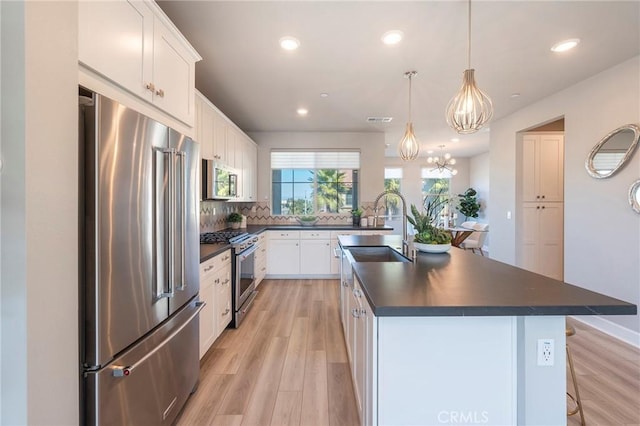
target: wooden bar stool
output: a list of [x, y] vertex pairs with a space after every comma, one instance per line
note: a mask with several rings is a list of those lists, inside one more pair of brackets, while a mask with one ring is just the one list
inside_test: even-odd
[[[567, 339], [566, 348], [567, 358], [569, 363], [570, 371], [575, 392], [575, 398], [571, 393], [567, 392], [567, 396], [572, 400], [575, 405], [575, 409], [567, 411], [567, 415], [570, 416], [577, 414], [579, 412], [582, 426], [586, 425], [581, 401], [578, 387], [577, 378], [575, 373], [574, 368], [572, 357], [569, 346], [568, 340]], [[567, 324], [566, 327], [566, 336], [567, 338], [574, 335], [576, 332], [574, 327]]]

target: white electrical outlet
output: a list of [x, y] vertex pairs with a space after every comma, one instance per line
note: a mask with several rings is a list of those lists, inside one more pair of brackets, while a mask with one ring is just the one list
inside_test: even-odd
[[537, 366], [554, 366], [554, 339], [538, 339], [537, 348]]

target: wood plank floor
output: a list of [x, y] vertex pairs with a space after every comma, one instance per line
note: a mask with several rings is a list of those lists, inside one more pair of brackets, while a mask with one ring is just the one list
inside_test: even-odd
[[[200, 387], [190, 398], [177, 421], [177, 425], [303, 425], [358, 425], [358, 418], [339, 314], [338, 280], [264, 280], [253, 308], [239, 329], [226, 329], [201, 361]], [[610, 337], [580, 322], [569, 319], [578, 333], [568, 339], [574, 358], [587, 425], [616, 426], [640, 425], [640, 350]], [[580, 425], [578, 415], [568, 418], [568, 425]], [[568, 374], [568, 390], [573, 390]]]
[[239, 329], [228, 329], [220, 336], [201, 361], [200, 383], [197, 392], [190, 398], [177, 421], [177, 425], [314, 425], [323, 426], [358, 425], [358, 417], [339, 314], [339, 293], [338, 280], [265, 280], [259, 287], [259, 294], [252, 309]]
[[[569, 318], [568, 322], [576, 328], [576, 334], [567, 339], [572, 354], [585, 416], [586, 425], [613, 426], [640, 426], [640, 350], [603, 333], [581, 322]], [[567, 425], [580, 425], [579, 414], [569, 417]], [[575, 395], [570, 375], [567, 367], [567, 390]]]

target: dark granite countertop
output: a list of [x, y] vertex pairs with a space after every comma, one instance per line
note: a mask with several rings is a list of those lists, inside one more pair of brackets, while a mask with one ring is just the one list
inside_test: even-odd
[[[317, 225], [310, 227], [293, 224], [289, 225], [249, 225], [245, 228], [238, 229], [252, 234], [259, 234], [268, 230], [303, 230], [307, 231], [312, 230], [326, 230], [330, 231], [345, 230], [354, 230], [358, 231], [363, 230], [367, 231], [382, 230], [393, 230], [393, 228], [388, 226], [366, 227], [356, 227], [349, 225]], [[231, 248], [231, 245], [224, 243], [216, 243], [214, 244], [200, 244], [200, 263], [201, 263]]]
[[[542, 315], [635, 315], [638, 306], [534, 273], [453, 247], [448, 253], [440, 254], [419, 253], [416, 263], [378, 262], [354, 263], [353, 269], [376, 316], [519, 316]], [[402, 246], [400, 236], [339, 236], [340, 243], [344, 248], [360, 246], [387, 246], [397, 249]]]

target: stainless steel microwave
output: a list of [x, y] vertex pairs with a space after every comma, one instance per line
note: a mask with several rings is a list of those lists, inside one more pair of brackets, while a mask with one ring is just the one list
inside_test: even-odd
[[236, 198], [237, 194], [238, 176], [237, 172], [233, 169], [210, 160], [202, 159], [202, 200], [220, 200]]

